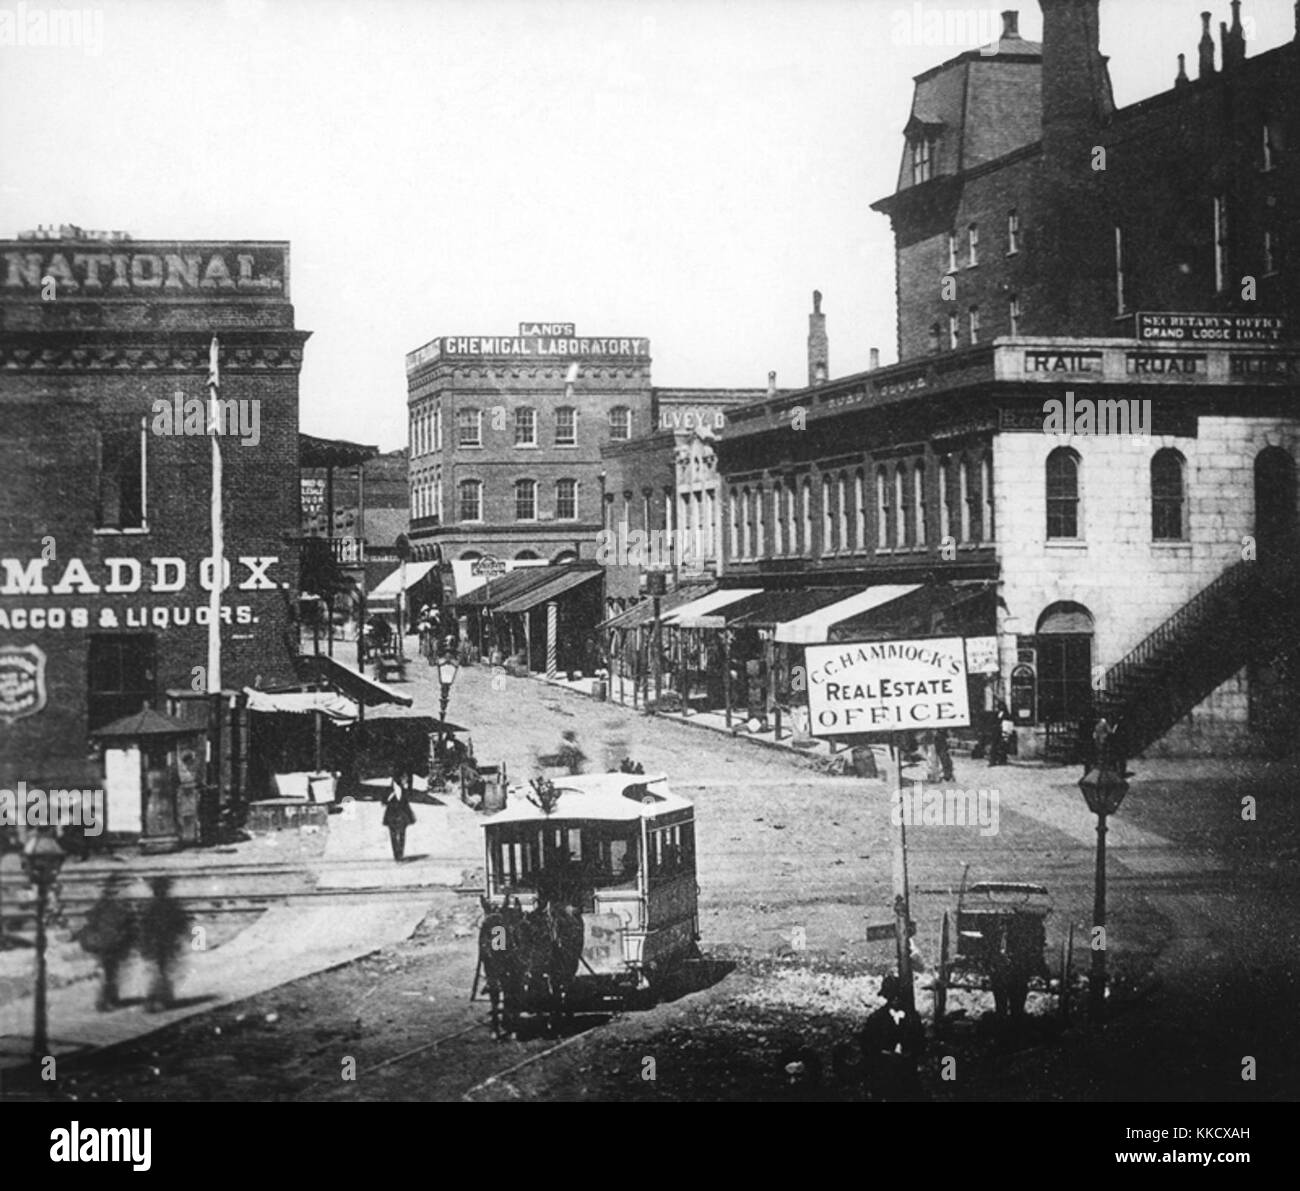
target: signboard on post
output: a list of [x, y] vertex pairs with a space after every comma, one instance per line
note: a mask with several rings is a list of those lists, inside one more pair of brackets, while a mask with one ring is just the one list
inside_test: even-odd
[[951, 637], [806, 646], [810, 732], [814, 736], [835, 737], [859, 733], [879, 733], [961, 727], [970, 725], [965, 644], [961, 637]]
[[970, 637], [965, 639], [965, 649], [967, 669], [968, 674], [995, 674], [999, 672], [998, 645], [996, 636]]

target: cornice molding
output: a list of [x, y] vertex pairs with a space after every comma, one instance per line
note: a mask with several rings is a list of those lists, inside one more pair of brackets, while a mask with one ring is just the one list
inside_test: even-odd
[[[95, 342], [82, 338], [53, 343], [45, 336], [0, 335], [0, 370], [7, 372], [174, 372], [181, 373], [206, 372], [208, 364], [207, 341], [183, 341], [172, 338], [119, 340]], [[222, 336], [221, 367], [223, 373], [301, 372], [306, 332], [279, 331], [250, 342], [242, 336]]]

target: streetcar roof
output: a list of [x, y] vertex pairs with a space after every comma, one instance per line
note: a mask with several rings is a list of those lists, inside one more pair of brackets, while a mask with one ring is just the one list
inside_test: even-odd
[[507, 808], [482, 821], [483, 828], [519, 822], [568, 821], [634, 822], [693, 808], [693, 803], [669, 790], [665, 775], [635, 775], [614, 773], [568, 777], [554, 780], [560, 797], [549, 817], [529, 799], [533, 792], [526, 784], [511, 787]]

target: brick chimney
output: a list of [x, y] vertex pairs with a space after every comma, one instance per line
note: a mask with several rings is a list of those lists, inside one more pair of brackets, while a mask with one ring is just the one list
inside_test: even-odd
[[1188, 85], [1190, 81], [1186, 73], [1185, 64], [1185, 54], [1180, 53], [1177, 55], [1178, 65], [1178, 70], [1175, 81], [1175, 87], [1180, 87]]
[[1042, 113], [1045, 151], [1050, 152], [1052, 141], [1063, 142], [1091, 138], [1114, 109], [1106, 61], [1099, 51], [1098, 0], [1040, 0], [1043, 16], [1042, 67]]
[[1238, 67], [1245, 61], [1245, 39], [1240, 17], [1241, 0], [1231, 0], [1232, 22], [1231, 27], [1221, 22], [1220, 26], [1222, 50], [1222, 67], [1225, 73]]
[[1211, 13], [1207, 11], [1201, 13], [1203, 28], [1202, 36], [1198, 45], [1198, 78], [1206, 78], [1212, 76], [1215, 72], [1214, 56], [1215, 52], [1214, 42], [1210, 32]]
[[1018, 10], [1006, 10], [1001, 13], [1003, 25], [1001, 39], [1011, 39], [1019, 37], [1018, 24]]
[[828, 342], [824, 315], [821, 311], [822, 295], [820, 291], [813, 291], [813, 310], [809, 317], [809, 333], [807, 342], [808, 354], [808, 386], [822, 385], [828, 378]]
[[869, 350], [869, 370], [877, 370], [880, 366], [880, 350], [874, 347]]
[[777, 392], [777, 373], [774, 371], [769, 371], [768, 376], [767, 393], [768, 397], [774, 397]]

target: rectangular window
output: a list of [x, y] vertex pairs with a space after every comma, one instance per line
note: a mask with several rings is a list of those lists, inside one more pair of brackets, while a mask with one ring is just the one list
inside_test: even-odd
[[480, 521], [482, 517], [482, 486], [480, 481], [468, 480], [460, 482], [459, 489], [459, 521]]
[[933, 353], [940, 351], [941, 341], [940, 323], [936, 322], [931, 324], [929, 331], [929, 341], [930, 351]]
[[990, 458], [986, 456], [981, 463], [981, 492], [984, 503], [984, 526], [986, 533], [986, 540], [991, 541], [995, 540], [994, 525], [994, 509], [992, 487], [992, 471]]
[[1228, 262], [1227, 258], [1228, 234], [1227, 202], [1225, 196], [1216, 196], [1213, 201], [1215, 281], [1216, 292], [1221, 293], [1226, 289]]
[[480, 410], [473, 408], [462, 408], [457, 411], [458, 444], [462, 447], [478, 447], [482, 445], [482, 415]]
[[576, 429], [576, 411], [574, 407], [563, 406], [556, 409], [556, 422], [555, 439], [556, 445], [575, 445], [577, 440]]
[[975, 267], [978, 263], [979, 239], [978, 225], [972, 222], [968, 229], [968, 267]]
[[156, 697], [156, 637], [151, 634], [97, 634], [91, 636], [87, 661], [87, 694], [88, 728], [92, 730], [139, 711]]
[[948, 234], [947, 242], [948, 256], [948, 272], [955, 272], [958, 267], [957, 261], [958, 243], [957, 233], [954, 231]]
[[518, 407], [515, 411], [515, 446], [529, 447], [537, 445], [537, 421], [536, 410], [531, 407]]
[[1007, 255], [1013, 255], [1018, 253], [1020, 228], [1018, 210], [1012, 209], [1008, 212], [1007, 229]]
[[979, 308], [973, 305], [969, 310], [969, 340], [971, 345], [977, 344], [979, 340], [980, 322]]
[[822, 530], [821, 553], [825, 555], [833, 552], [835, 547], [834, 538], [831, 477], [823, 477], [822, 484]]
[[955, 351], [959, 346], [959, 319], [957, 313], [951, 313], [948, 318], [948, 330], [949, 348]]
[[1272, 229], [1265, 229], [1263, 236], [1263, 275], [1273, 275], [1277, 270], [1276, 235]]
[[1009, 333], [1012, 335], [1018, 335], [1020, 331], [1020, 322], [1021, 316], [1020, 303], [1018, 295], [1011, 295], [1008, 304], [1008, 313]]
[[890, 491], [890, 486], [886, 469], [882, 466], [877, 473], [877, 543], [878, 549], [887, 549], [889, 545], [890, 522], [891, 518]]
[[923, 136], [914, 140], [911, 147], [912, 157], [912, 180], [914, 186], [930, 180], [932, 167], [933, 141]]
[[100, 460], [96, 526], [100, 529], [119, 530], [142, 530], [146, 528], [146, 426], [143, 418], [138, 426], [128, 425], [102, 431], [100, 437]]
[[443, 432], [442, 411], [441, 406], [435, 410], [434, 419], [434, 423], [435, 451], [441, 451], [443, 444]]
[[515, 483], [515, 520], [526, 521], [536, 520], [537, 507], [536, 502], [536, 482], [532, 480], [520, 480]]
[[1275, 149], [1272, 132], [1267, 117], [1262, 123], [1262, 170], [1267, 171], [1274, 169], [1274, 161]]
[[573, 520], [577, 518], [577, 481], [573, 479], [562, 479], [556, 482], [556, 508], [555, 512], [557, 520]]

